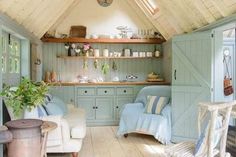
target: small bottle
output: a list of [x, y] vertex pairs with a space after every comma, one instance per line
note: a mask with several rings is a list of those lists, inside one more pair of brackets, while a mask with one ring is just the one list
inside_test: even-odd
[[57, 76], [55, 71], [52, 71], [51, 74], [51, 82], [56, 82], [57, 80]]
[[48, 70], [45, 74], [45, 78], [44, 81], [47, 82], [51, 82], [50, 76], [50, 72]]

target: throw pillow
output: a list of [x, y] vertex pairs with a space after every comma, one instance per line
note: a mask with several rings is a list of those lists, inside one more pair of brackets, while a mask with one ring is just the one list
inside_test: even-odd
[[39, 105], [37, 108], [38, 112], [38, 116], [41, 117], [47, 116], [48, 115], [44, 107], [42, 106], [44, 105]]
[[[209, 122], [205, 128], [201, 133], [200, 137], [199, 137], [195, 147], [194, 154], [197, 157], [204, 156], [207, 152], [207, 147], [208, 143], [207, 143], [209, 131], [210, 124], [210, 120]], [[215, 148], [219, 142], [221, 138], [222, 133], [217, 132], [216, 131], [214, 135], [213, 148]], [[217, 116], [216, 122], [215, 129], [216, 130], [222, 127], [223, 123], [223, 117], [221, 116]]]
[[48, 115], [64, 115], [64, 114], [63, 110], [58, 106], [60, 105], [58, 105], [53, 102], [50, 102], [45, 105], [44, 106], [45, 109]]
[[167, 97], [151, 96], [147, 96], [147, 102], [146, 109], [146, 113], [155, 114], [160, 114], [162, 110], [169, 101], [169, 98]]

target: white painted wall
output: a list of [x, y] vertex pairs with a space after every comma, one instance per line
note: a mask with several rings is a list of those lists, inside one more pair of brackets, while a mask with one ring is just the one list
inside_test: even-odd
[[133, 29], [141, 28], [143, 29], [154, 28], [150, 23], [146, 17], [144, 16], [137, 15], [135, 10], [131, 7], [129, 5], [126, 1], [127, 0], [114, 0], [111, 6], [107, 7], [102, 7], [98, 4], [96, 0], [80, 0], [79, 5], [74, 8], [62, 22], [58, 25], [57, 30], [58, 33], [64, 33], [69, 34], [70, 27], [73, 25], [83, 25], [87, 27], [87, 33], [88, 35], [95, 34], [106, 34], [113, 35], [119, 33], [116, 29], [117, 26], [127, 26]]

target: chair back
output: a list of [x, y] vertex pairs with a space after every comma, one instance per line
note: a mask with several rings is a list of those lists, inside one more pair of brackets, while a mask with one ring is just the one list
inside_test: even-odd
[[171, 95], [171, 87], [169, 86], [147, 86], [143, 88], [142, 88], [138, 94], [136, 98], [135, 103], [141, 102], [142, 103], [145, 105], [147, 102], [147, 97], [148, 95], [155, 96], [169, 97], [170, 99]]
[[[208, 133], [206, 138], [207, 142], [207, 150], [206, 154], [208, 157], [212, 157], [217, 154], [215, 154], [215, 141], [217, 141], [217, 134], [220, 135], [218, 142], [218, 143], [220, 147], [220, 152], [219, 152], [221, 157], [225, 157], [226, 153], [225, 148], [226, 150], [226, 144], [228, 128], [229, 121], [232, 108], [236, 103], [236, 101], [232, 101], [234, 102], [211, 103], [207, 102], [208, 103], [199, 103], [198, 125], [199, 133], [201, 132], [201, 126], [207, 115], [210, 115], [210, 118], [208, 122]], [[216, 127], [217, 121], [219, 116], [223, 117], [222, 118], [222, 125]]]

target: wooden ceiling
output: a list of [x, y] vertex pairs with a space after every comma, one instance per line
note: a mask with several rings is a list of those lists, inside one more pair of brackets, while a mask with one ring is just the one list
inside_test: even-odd
[[[158, 5], [159, 11], [154, 15], [151, 14], [145, 6], [143, 2], [141, 2], [145, 0], [126, 0], [130, 7], [134, 9], [138, 12], [146, 16], [152, 25], [156, 27], [159, 31], [166, 39], [170, 39], [174, 35], [192, 31], [196, 29], [209, 24], [222, 18], [230, 15], [236, 12], [236, 0], [156, 0]], [[0, 11], [5, 14], [9, 16], [18, 23], [23, 26], [32, 33], [40, 39], [43, 35], [43, 34], [53, 27], [55, 28], [60, 22], [72, 9], [78, 5], [80, 0], [0, 0]]]

